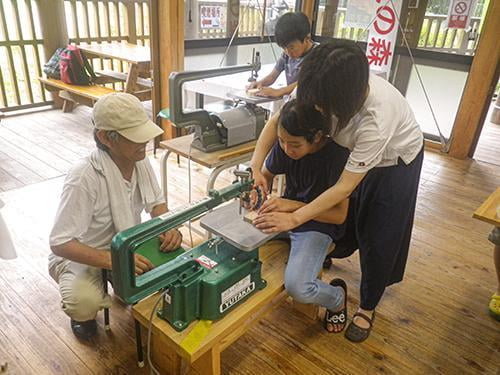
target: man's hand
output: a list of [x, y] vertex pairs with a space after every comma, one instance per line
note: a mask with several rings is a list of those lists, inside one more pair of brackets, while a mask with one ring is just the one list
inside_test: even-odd
[[269, 87], [262, 87], [258, 93], [256, 93], [257, 96], [272, 97], [279, 97], [283, 95], [282, 91], [278, 89], [276, 89]]
[[254, 226], [260, 230], [265, 233], [276, 233], [288, 231], [296, 227], [300, 224], [295, 221], [293, 213], [272, 212], [259, 215], [253, 221]]
[[292, 212], [299, 208], [300, 206], [297, 201], [291, 200], [286, 199], [278, 197], [271, 197], [264, 202], [261, 207], [258, 211], [259, 214], [274, 212]]
[[172, 251], [178, 249], [180, 246], [182, 242], [182, 235], [178, 229], [173, 229], [171, 230], [166, 232], [160, 235], [159, 238], [161, 243], [160, 248], [161, 251], [166, 252]]
[[150, 260], [143, 256], [139, 254], [135, 253], [134, 255], [135, 259], [135, 271], [136, 275], [142, 275], [142, 274], [147, 272], [154, 268], [154, 266], [150, 261]]

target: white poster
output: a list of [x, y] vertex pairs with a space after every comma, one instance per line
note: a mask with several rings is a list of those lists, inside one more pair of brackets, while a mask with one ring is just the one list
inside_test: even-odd
[[382, 76], [387, 79], [391, 67], [399, 25], [398, 21], [403, 0], [394, 0], [387, 2], [383, 2], [379, 0], [369, 0], [378, 6], [375, 11], [376, 15], [375, 20], [370, 27], [369, 30], [366, 53], [370, 67], [370, 70], [377, 74]]
[[464, 29], [468, 27], [473, 10], [475, 7], [475, 0], [451, 0], [447, 20], [447, 28], [452, 29]]
[[224, 18], [224, 14], [222, 6], [216, 5], [200, 5], [200, 29], [218, 29], [223, 28]]
[[344, 22], [344, 27], [365, 28], [369, 25], [375, 15], [375, 11], [377, 7], [377, 2], [370, 0], [348, 0], [346, 14]]

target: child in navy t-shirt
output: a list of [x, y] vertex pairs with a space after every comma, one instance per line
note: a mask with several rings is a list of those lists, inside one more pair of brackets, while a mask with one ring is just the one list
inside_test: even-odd
[[[329, 136], [329, 121], [313, 108], [300, 112], [305, 114], [300, 119], [296, 107], [296, 102], [292, 100], [283, 106], [278, 123], [278, 141], [271, 150], [262, 172], [270, 184], [276, 174], [286, 174], [286, 188], [283, 197], [267, 199], [259, 210], [259, 216], [254, 220], [254, 224], [259, 224], [259, 219], [275, 212], [293, 212], [311, 201], [337, 182], [343, 170], [349, 154], [348, 150], [335, 143]], [[350, 202], [346, 200], [312, 220], [292, 230], [289, 234], [291, 241], [290, 255], [285, 273], [285, 286], [289, 294], [298, 302], [318, 304], [327, 308], [324, 322], [325, 328], [330, 332], [342, 332], [346, 321], [346, 285], [342, 279], [334, 279], [328, 284], [317, 278], [330, 245], [342, 236]]]

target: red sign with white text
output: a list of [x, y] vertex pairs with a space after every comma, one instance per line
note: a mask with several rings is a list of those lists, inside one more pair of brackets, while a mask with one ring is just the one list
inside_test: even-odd
[[379, 0], [371, 0], [378, 4], [377, 5], [374, 22], [370, 26], [366, 53], [370, 68], [374, 72], [387, 78], [392, 62], [398, 29], [398, 20], [401, 9], [402, 0], [395, 0], [390, 2]]

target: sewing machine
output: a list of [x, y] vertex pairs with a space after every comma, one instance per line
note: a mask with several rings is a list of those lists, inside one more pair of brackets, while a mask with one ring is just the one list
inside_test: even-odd
[[[216, 320], [220, 318], [252, 294], [266, 286], [266, 282], [261, 277], [261, 263], [259, 259], [258, 247], [274, 236], [264, 234], [242, 219], [244, 212], [243, 203], [248, 202], [253, 182], [250, 171], [236, 171], [237, 180], [229, 186], [218, 191], [214, 190], [210, 191], [209, 196], [191, 205], [175, 210], [119, 233], [113, 238], [111, 246], [114, 293], [126, 302], [132, 304], [160, 290], [164, 292], [162, 306], [158, 313], [160, 317], [168, 321], [176, 330], [181, 331], [192, 321], [196, 319]], [[209, 211], [213, 211], [203, 217], [201, 224], [208, 230], [219, 235], [187, 251], [180, 249], [172, 253], [164, 253], [159, 250], [159, 234], [179, 226], [188, 221], [196, 218]], [[140, 276], [135, 276], [134, 252], [147, 257], [157, 266], [150, 271]], [[222, 207], [216, 207], [235, 198], [236, 200]]]
[[225, 67], [198, 71], [172, 72], [169, 78], [169, 90], [170, 106], [169, 118], [173, 125], [179, 128], [194, 126], [195, 137], [192, 146], [205, 152], [211, 152], [235, 146], [258, 138], [267, 120], [268, 112], [257, 105], [265, 101], [270, 99], [248, 96], [243, 89], [231, 96], [234, 101], [234, 107], [221, 112], [209, 112], [205, 109], [185, 110], [183, 103], [183, 83], [191, 81], [237, 73], [251, 71], [251, 78], [255, 79], [257, 72], [260, 68], [260, 58], [255, 58], [252, 64]]

